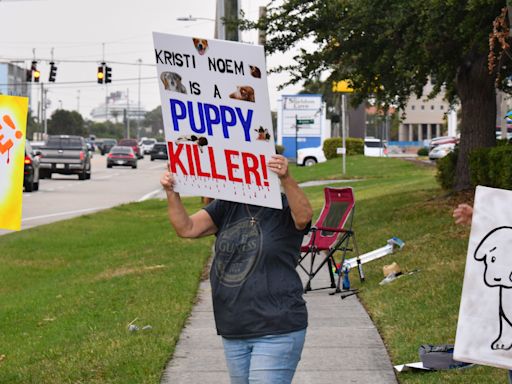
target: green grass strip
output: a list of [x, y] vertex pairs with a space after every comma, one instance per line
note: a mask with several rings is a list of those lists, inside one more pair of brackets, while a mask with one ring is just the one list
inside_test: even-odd
[[[209, 256], [212, 239], [186, 240], [177, 238], [168, 223], [165, 201], [153, 201], [124, 205], [110, 210], [0, 237], [0, 357], [0, 383], [157, 383], [193, 305], [199, 281]], [[469, 229], [455, 226], [450, 212], [463, 197], [445, 197], [434, 180], [434, 168], [400, 160], [356, 156], [347, 158], [347, 174], [342, 178], [341, 159], [334, 159], [310, 168], [290, 166], [291, 172], [298, 181], [325, 179], [359, 179], [350, 185], [355, 189], [356, 207], [354, 226], [361, 253], [386, 245], [386, 239], [396, 235], [407, 243], [403, 251], [365, 265], [366, 281], [360, 284], [355, 271], [351, 273], [352, 285], [361, 288], [360, 298], [379, 329], [394, 364], [418, 361], [418, 346], [424, 343], [441, 344], [454, 342]], [[404, 373], [399, 375], [400, 383], [464, 384], [471, 383], [507, 383], [505, 370], [486, 367], [418, 374]], [[382, 266], [397, 261], [404, 271], [421, 270], [385, 286], [377, 284], [383, 279]], [[317, 216], [323, 204], [323, 186], [306, 188]], [[137, 326], [152, 325], [151, 331], [128, 332], [127, 325], [136, 318]], [[200, 208], [199, 198], [183, 199], [190, 213]]]

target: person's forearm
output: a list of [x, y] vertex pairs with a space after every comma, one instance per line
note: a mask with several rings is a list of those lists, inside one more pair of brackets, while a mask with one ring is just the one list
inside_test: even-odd
[[179, 194], [175, 192], [171, 191], [166, 191], [168, 204], [168, 214], [169, 220], [171, 224], [174, 228], [179, 237], [188, 237], [187, 235], [192, 230], [193, 224], [191, 219], [184, 207]]
[[292, 216], [298, 229], [304, 229], [311, 220], [313, 213], [311, 205], [305, 194], [294, 179], [289, 175], [287, 175], [281, 179], [281, 183], [284, 189], [291, 210]]

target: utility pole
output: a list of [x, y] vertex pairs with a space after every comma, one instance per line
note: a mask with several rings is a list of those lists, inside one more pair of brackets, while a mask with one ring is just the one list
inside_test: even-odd
[[[129, 88], [127, 88], [127, 92], [126, 111], [126, 118], [127, 134], [128, 139], [130, 136], [130, 115], [129, 108]], [[137, 133], [137, 140], [138, 138], [138, 131]]]
[[[104, 83], [105, 85], [105, 109], [106, 121], [109, 121], [109, 115], [108, 100], [109, 102], [108, 93], [108, 86], [106, 82]], [[102, 43], [102, 58], [103, 56], [102, 62], [105, 63], [105, 43]], [[106, 65], [104, 68], [104, 72], [106, 69]]]
[[141, 138], [140, 137], [140, 119], [141, 109], [140, 105], [141, 99], [141, 69], [142, 59], [139, 58], [138, 61], [139, 65], [138, 74], [138, 96], [137, 111], [136, 115], [137, 139]]
[[77, 90], [77, 112], [80, 113], [80, 90]]
[[239, 41], [239, 32], [236, 23], [238, 21], [239, 7], [239, 0], [217, 0], [215, 27], [215, 38], [224, 40]]
[[43, 113], [44, 131], [45, 139], [47, 136], [47, 118], [46, 114], [47, 108], [47, 95], [48, 89], [44, 89], [44, 94]]

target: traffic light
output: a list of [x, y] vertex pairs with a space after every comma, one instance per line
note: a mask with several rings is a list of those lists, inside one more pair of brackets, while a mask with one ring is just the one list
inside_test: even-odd
[[103, 84], [104, 78], [104, 67], [105, 63], [101, 63], [103, 64], [97, 68], [97, 80], [98, 84]]
[[50, 62], [50, 69], [49, 78], [49, 82], [55, 82], [56, 75], [57, 69], [54, 62], [52, 62], [54, 61]]
[[39, 82], [40, 76], [40, 72], [37, 68], [37, 61], [32, 61], [31, 70], [32, 75], [33, 77], [33, 81], [35, 82]]
[[111, 77], [111, 67], [107, 66], [105, 66], [105, 83], [110, 83], [112, 82]]

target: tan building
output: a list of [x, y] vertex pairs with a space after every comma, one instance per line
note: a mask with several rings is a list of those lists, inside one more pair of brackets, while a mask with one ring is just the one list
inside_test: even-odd
[[[399, 141], [418, 141], [429, 140], [443, 135], [442, 128], [446, 123], [446, 115], [450, 106], [444, 99], [444, 92], [442, 92], [434, 98], [429, 100], [424, 96], [420, 99], [412, 95], [404, 111], [400, 111], [401, 114], [405, 112], [404, 120], [399, 124]], [[424, 88], [423, 95], [427, 95], [432, 91], [432, 84], [429, 82]]]

